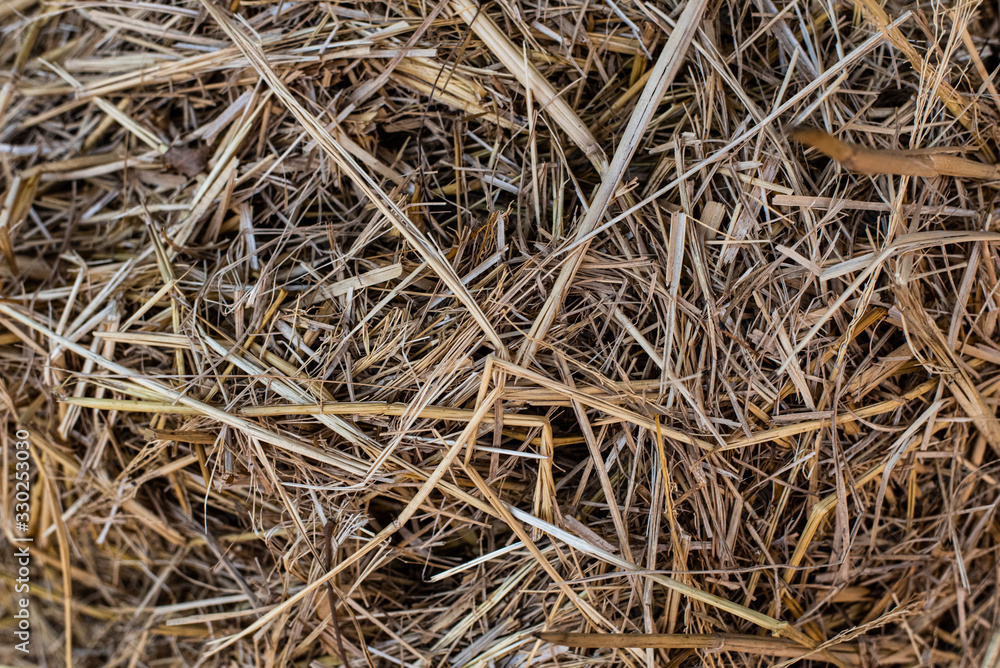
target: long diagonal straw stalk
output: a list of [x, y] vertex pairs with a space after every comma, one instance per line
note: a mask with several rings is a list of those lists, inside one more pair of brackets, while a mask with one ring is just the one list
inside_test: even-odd
[[[603, 218], [625, 170], [631, 160], [656, 109], [679, 69], [703, 14], [707, 0], [691, 0], [681, 15], [673, 32], [664, 47], [634, 110], [611, 162], [585, 215], [579, 224], [576, 234], [578, 240], [590, 233]], [[564, 264], [548, 297], [543, 305], [518, 353], [518, 363], [522, 363], [533, 354], [538, 343], [544, 339], [558, 312], [589, 245], [583, 244], [577, 248]]]

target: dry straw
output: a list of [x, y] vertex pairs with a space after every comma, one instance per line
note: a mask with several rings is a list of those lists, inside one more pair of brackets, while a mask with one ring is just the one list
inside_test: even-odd
[[[996, 223], [999, 14], [991, 3], [661, 1], [348, 3], [276, 0], [10, 1], [0, 4], [0, 402], [3, 415], [0, 529], [6, 540], [31, 537], [31, 656], [31, 665], [164, 666], [641, 667], [803, 665], [996, 667], [1000, 649], [998, 574], [1000, 235]], [[18, 517], [17, 438], [30, 432], [29, 518]], [[10, 549], [2, 557], [0, 608], [7, 619], [19, 585]]]

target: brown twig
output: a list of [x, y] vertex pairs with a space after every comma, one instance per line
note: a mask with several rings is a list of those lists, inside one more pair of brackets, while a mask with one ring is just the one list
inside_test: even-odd
[[817, 150], [836, 161], [850, 171], [871, 175], [886, 174], [927, 177], [950, 176], [962, 178], [994, 180], [1000, 178], [1000, 171], [997, 166], [941, 153], [939, 149], [932, 153], [925, 150], [878, 150], [844, 142], [820, 129], [799, 127], [792, 130], [790, 134], [793, 139]]

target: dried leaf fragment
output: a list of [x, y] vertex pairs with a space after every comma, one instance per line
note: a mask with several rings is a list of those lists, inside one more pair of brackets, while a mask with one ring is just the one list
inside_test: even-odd
[[207, 145], [197, 148], [175, 146], [170, 148], [164, 155], [164, 160], [167, 166], [185, 176], [193, 178], [205, 170], [208, 156], [211, 150]]

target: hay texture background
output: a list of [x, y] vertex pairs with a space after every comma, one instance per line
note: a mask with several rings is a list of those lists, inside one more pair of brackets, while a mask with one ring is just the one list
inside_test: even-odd
[[[1000, 473], [997, 184], [1000, 28], [992, 2], [697, 0], [552, 0], [336, 2], [276, 0], [6, 1], [0, 5], [0, 411], [3, 417], [3, 630], [13, 632], [16, 537], [32, 537], [31, 654], [4, 646], [0, 660], [18, 665], [148, 667], [186, 666], [633, 667], [794, 665], [996, 667], [1000, 650], [998, 568]], [[790, 138], [790, 127], [820, 128], [868, 159], [863, 175]], [[14, 523], [16, 430], [30, 431], [30, 523]], [[956, 175], [879, 173], [910, 159], [966, 167]]]

